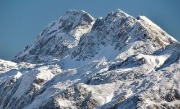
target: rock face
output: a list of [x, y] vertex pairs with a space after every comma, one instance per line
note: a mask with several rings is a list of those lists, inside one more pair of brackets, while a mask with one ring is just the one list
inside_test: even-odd
[[58, 21], [54, 21], [45, 29], [39, 35], [35, 43], [30, 46], [28, 46], [15, 57], [12, 62], [0, 60], [0, 108], [5, 109], [62, 109], [69, 108], [78, 109], [82, 108], [87, 109], [97, 108], [101, 109], [114, 108], [120, 109], [151, 108], [180, 108], [180, 92], [179, 88], [180, 82], [179, 78], [180, 66], [180, 43], [177, 41], [158, 26], [144, 16], [139, 16], [137, 19], [120, 10], [108, 14], [104, 19], [100, 17], [101, 18], [96, 19], [84, 11], [71, 10], [66, 12]]

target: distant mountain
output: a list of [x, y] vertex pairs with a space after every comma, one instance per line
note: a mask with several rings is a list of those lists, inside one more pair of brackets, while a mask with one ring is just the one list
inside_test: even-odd
[[180, 73], [180, 43], [154, 23], [144, 16], [140, 16], [135, 18], [118, 9], [117, 12], [111, 12], [104, 18], [101, 17], [96, 19], [84, 11], [69, 10], [60, 19], [49, 24], [38, 36], [34, 44], [25, 47], [23, 51], [16, 55], [12, 62], [0, 60], [0, 108], [5, 109], [64, 109], [69, 108], [76, 109], [91, 109], [95, 108], [104, 109], [115, 108], [119, 109], [152, 108], [180, 108]]

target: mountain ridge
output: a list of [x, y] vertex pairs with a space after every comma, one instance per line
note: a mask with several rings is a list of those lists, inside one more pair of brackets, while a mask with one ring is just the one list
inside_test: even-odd
[[35, 43], [30, 46], [28, 46], [16, 56], [12, 62], [0, 60], [0, 108], [7, 109], [49, 109], [54, 108], [56, 109], [71, 108], [77, 109], [82, 108], [95, 108], [102, 109], [115, 108], [119, 109], [152, 108], [180, 108], [180, 92], [179, 88], [180, 82], [179, 80], [180, 64], [179, 42], [147, 18], [143, 16], [135, 18], [119, 9], [115, 12], [109, 13], [104, 19], [102, 18], [95, 19], [85, 11], [80, 11], [72, 10], [68, 11], [57, 21], [55, 21], [48, 25], [39, 35]]
[[[90, 40], [94, 39], [91, 43], [94, 46], [97, 44], [100, 45], [106, 45], [116, 43], [115, 48], [116, 50], [119, 46], [120, 47], [119, 49], [123, 48], [126, 44], [125, 43], [129, 39], [140, 40], [146, 39], [142, 37], [153, 38], [160, 45], [164, 47], [170, 43], [177, 42], [174, 38], [169, 35], [163, 30], [159, 27], [150, 21], [148, 18], [144, 17], [139, 17], [139, 19], [135, 19], [135, 18], [118, 9], [117, 12], [112, 12], [107, 15], [105, 19], [99, 19], [95, 20], [94, 18], [84, 11], [74, 11], [76, 10], [67, 11], [65, 15], [64, 16], [60, 18], [59, 23], [58, 21], [54, 22], [41, 33], [37, 40], [39, 42], [37, 42], [33, 45], [30, 47], [36, 46], [32, 49], [29, 49], [29, 53], [20, 53], [21, 55], [23, 54], [23, 56], [19, 56], [18, 58], [18, 54], [13, 60], [14, 61], [28, 61], [28, 59], [23, 59], [26, 58], [31, 58], [31, 56], [36, 60], [44, 61], [39, 55], [48, 57], [48, 55], [52, 58], [62, 58], [66, 55], [67, 55], [66, 51], [70, 54], [74, 55], [71, 57], [76, 57], [77, 54], [81, 54], [82, 47], [82, 43], [84, 44], [83, 40], [87, 41], [89, 38]], [[152, 34], [153, 32], [157, 35], [161, 34], [165, 34], [160, 39], [159, 36], [151, 35], [146, 35], [149, 33], [143, 33], [143, 31], [146, 32], [150, 31]], [[138, 30], [134, 30], [137, 28], [141, 29], [141, 33], [136, 34], [135, 32], [132, 34], [128, 34], [128, 32], [135, 31], [140, 31]], [[124, 43], [124, 44], [125, 45], [121, 45], [115, 40], [124, 40], [120, 43]], [[82, 24], [83, 23], [84, 23], [84, 19], [89, 19], [88, 23]], [[53, 46], [53, 48], [49, 48], [45, 46], [48, 46], [46, 45]], [[77, 48], [78, 50], [69, 50], [72, 48]], [[95, 53], [99, 51], [97, 50], [95, 51], [89, 51]], [[158, 29], [154, 30], [151, 28], [156, 28]], [[144, 34], [144, 37], [139, 35]], [[88, 50], [92, 47], [87, 47]], [[60, 41], [62, 44], [61, 46], [59, 43]], [[79, 50], [80, 50], [78, 53], [75, 52]], [[134, 27], [136, 26], [141, 26], [139, 27]], [[90, 43], [86, 42], [84, 42], [89, 44], [90, 44]], [[31, 61], [34, 59], [29, 59]], [[146, 28], [147, 25], [149, 28]], [[150, 28], [151, 30], [147, 30]], [[101, 35], [105, 35], [105, 37], [103, 36]], [[56, 54], [56, 56], [52, 55]], [[23, 50], [26, 51], [27, 49]], [[76, 20], [76, 22], [73, 21]], [[138, 39], [136, 38], [139, 37]], [[39, 53], [42, 52], [44, 53]]]

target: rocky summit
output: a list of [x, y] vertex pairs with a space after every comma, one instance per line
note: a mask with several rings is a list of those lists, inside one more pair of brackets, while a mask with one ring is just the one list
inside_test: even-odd
[[100, 17], [96, 19], [86, 12], [85, 11], [69, 10], [58, 20], [51, 23], [39, 34], [35, 42], [31, 45], [27, 46], [19, 53], [15, 57], [12, 61], [0, 60], [0, 108], [3, 109], [96, 109], [162, 109], [173, 109], [180, 108], [180, 43], [157, 25], [144, 16], [133, 17], [119, 9], [115, 12], [111, 12], [104, 18]]

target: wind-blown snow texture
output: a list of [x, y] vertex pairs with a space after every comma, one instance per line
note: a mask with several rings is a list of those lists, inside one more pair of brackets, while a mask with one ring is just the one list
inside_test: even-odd
[[114, 108], [120, 109], [151, 108], [180, 108], [180, 64], [180, 43], [178, 42], [158, 26], [144, 16], [139, 16], [137, 19], [120, 10], [108, 14], [106, 18], [101, 18], [96, 19], [87, 13], [83, 11], [69, 10], [60, 19], [49, 24], [37, 38], [36, 42], [30, 46], [28, 46], [15, 57], [12, 62], [0, 60], [0, 109], [65, 109], [67, 108], [78, 109], [82, 108], [87, 109], [97, 108], [101, 109]]

